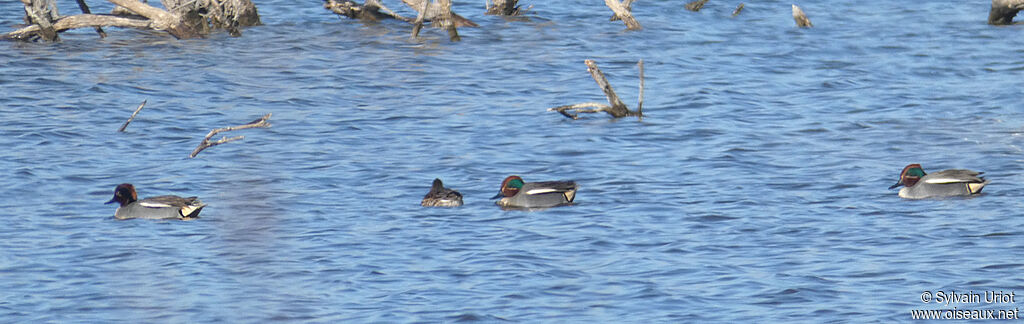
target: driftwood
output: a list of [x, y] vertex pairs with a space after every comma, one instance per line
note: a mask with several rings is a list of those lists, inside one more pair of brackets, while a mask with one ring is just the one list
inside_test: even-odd
[[363, 4], [359, 4], [351, 0], [325, 0], [324, 8], [344, 17], [366, 21], [379, 21], [385, 19], [394, 19], [414, 24], [412, 35], [416, 38], [425, 21], [430, 21], [433, 26], [447, 29], [451, 40], [456, 41], [460, 40], [455, 27], [478, 27], [477, 24], [451, 11], [451, 0], [440, 0], [433, 2], [426, 0], [403, 0], [404, 3], [418, 12], [417, 18], [413, 19], [404, 17], [393, 12], [377, 0], [368, 0]]
[[118, 132], [124, 132], [130, 122], [132, 122], [135, 117], [139, 112], [144, 107], [148, 100], [144, 100], [131, 115], [128, 120], [124, 122], [124, 123], [118, 130]]
[[988, 20], [988, 24], [995, 25], [1008, 25], [1013, 24], [1013, 18], [1017, 15], [1020, 10], [1024, 10], [1024, 0], [992, 0], [990, 12]]
[[[77, 3], [79, 7], [83, 14], [91, 14], [91, 11], [88, 6], [85, 2], [84, 0], [76, 0]], [[107, 36], [102, 27], [95, 27], [94, 29], [101, 38], [105, 38]]]
[[732, 17], [735, 17], [739, 15], [744, 8], [744, 3], [740, 3], [734, 11], [733, 10]]
[[[613, 90], [606, 77], [593, 60], [585, 60], [585, 63], [588, 67], [588, 71], [604, 93], [608, 101], [608, 105], [592, 102], [561, 106], [547, 109], [549, 111], [555, 111], [571, 119], [578, 119], [578, 113], [590, 113], [605, 112], [616, 118], [631, 116], [636, 116], [642, 120], [642, 111], [644, 82], [643, 73], [643, 60], [638, 61], [639, 73], [639, 88], [637, 111], [630, 111]], [[592, 109], [583, 109], [585, 108], [594, 108]]]
[[271, 112], [258, 119], [243, 125], [220, 128], [211, 130], [205, 137], [201, 143], [193, 150], [189, 156], [189, 158], [193, 158], [203, 150], [210, 147], [238, 140], [244, 139], [244, 136], [237, 136], [229, 138], [225, 136], [219, 140], [211, 142], [210, 139], [217, 134], [222, 132], [245, 129], [252, 128], [267, 128], [272, 125], [266, 121], [271, 117]]
[[407, 18], [395, 13], [376, 0], [368, 0], [362, 5], [350, 0], [325, 0], [324, 8], [331, 11], [340, 16], [367, 21], [378, 21], [386, 19], [394, 19], [414, 23], [413, 19]]
[[[42, 10], [55, 0], [22, 0], [31, 25], [0, 36], [0, 39], [32, 40], [37, 37], [47, 40], [56, 40], [56, 34], [69, 29], [89, 27], [97, 28], [109, 26], [157, 30], [164, 31], [179, 39], [195, 38], [200, 37], [214, 29], [223, 28], [233, 35], [239, 35], [238, 27], [256, 25], [260, 24], [258, 14], [251, 0], [165, 0], [161, 1], [169, 10], [161, 9], [136, 0], [107, 0], [117, 6], [117, 12], [128, 12], [132, 15], [102, 15], [90, 14], [87, 6], [80, 2], [80, 7], [84, 13], [80, 15], [61, 17], [57, 15], [55, 6], [49, 11]], [[103, 36], [102, 30], [97, 30]]]
[[687, 3], [684, 8], [690, 11], [696, 12], [702, 9], [704, 6], [709, 0], [698, 0]]
[[449, 21], [456, 27], [478, 27], [478, 25], [466, 18], [454, 13], [451, 9], [451, 4], [450, 0], [439, 0], [436, 2], [431, 2], [428, 0], [402, 0], [406, 5], [415, 10], [423, 13], [425, 21], [430, 21], [436, 27], [448, 27]]
[[803, 28], [808, 28], [813, 26], [811, 22], [803, 11], [797, 5], [793, 4], [792, 7], [792, 14], [797, 26]]
[[643, 28], [636, 19], [632, 15], [630, 10], [626, 7], [618, 0], [605, 0], [605, 4], [614, 12], [615, 16], [622, 20], [629, 30], [639, 30]]
[[[486, 15], [515, 16], [524, 15], [532, 6], [523, 9], [517, 4], [518, 0], [486, 0], [485, 7], [486, 5]], [[631, 1], [633, 0], [626, 0]]]
[[[635, 0], [623, 0], [622, 5], [626, 10], [631, 12], [631, 6], [634, 1]], [[618, 15], [613, 13], [612, 17], [608, 20], [612, 21], [616, 21], [621, 20]]]
[[57, 29], [52, 25], [59, 17], [55, 0], [36, 0], [34, 1], [22, 0], [24, 7], [26, 23], [37, 26], [37, 33], [33, 36], [37, 36], [47, 41], [54, 41], [58, 40]]
[[461, 37], [458, 35], [456, 25], [453, 20], [454, 14], [451, 10], [451, 0], [437, 0], [442, 6], [442, 13], [439, 19], [433, 22], [442, 26], [445, 27], [449, 35], [450, 41], [460, 41]]

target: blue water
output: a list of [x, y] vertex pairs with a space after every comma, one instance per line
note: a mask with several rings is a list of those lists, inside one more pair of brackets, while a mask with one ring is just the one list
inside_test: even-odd
[[[729, 16], [737, 3], [712, 1], [699, 13], [684, 11], [680, 2], [638, 2], [633, 11], [645, 29], [629, 33], [599, 1], [522, 2], [534, 6], [526, 21], [484, 15], [481, 1], [456, 1], [454, 9], [482, 26], [460, 29], [462, 42], [449, 43], [445, 31], [427, 28], [414, 40], [403, 22], [368, 24], [336, 17], [316, 2], [274, 1], [257, 1], [264, 25], [245, 29], [238, 39], [219, 33], [204, 39], [176, 40], [162, 33], [110, 28], [102, 41], [89, 29], [66, 32], [59, 43], [0, 43], [0, 209], [6, 220], [0, 230], [0, 321], [23, 322], [558, 322], [745, 322], [910, 321], [912, 309], [1008, 309], [1024, 303], [924, 304], [921, 292], [1024, 291], [1023, 166], [1024, 26], [987, 26], [987, 1], [835, 1], [799, 3], [816, 27], [795, 29], [788, 1], [752, 1], [736, 19]], [[922, 163], [927, 171], [964, 167], [984, 172], [992, 182], [981, 197], [908, 202], [888, 189], [908, 163]], [[132, 182], [142, 195], [197, 195], [209, 204], [197, 221], [115, 221], [109, 200], [115, 185]], [[532, 212], [502, 211], [488, 199], [511, 173], [532, 181], [572, 179], [581, 185], [574, 206]], [[636, 108], [638, 59], [645, 62], [644, 120], [588, 115], [573, 121], [545, 108], [605, 99], [582, 62], [594, 58], [628, 106]], [[271, 112], [273, 128], [236, 131], [246, 139], [208, 149], [192, 160], [186, 157], [210, 129], [247, 122]], [[465, 206], [453, 209], [418, 206], [436, 176], [465, 195]], [[0, 2], [0, 27], [21, 24], [21, 3]], [[141, 101], [149, 102], [123, 134], [115, 132]], [[109, 12], [110, 4], [92, 0], [95, 12]], [[63, 14], [75, 13], [74, 2], [61, 2]], [[400, 2], [384, 3], [409, 15]]]

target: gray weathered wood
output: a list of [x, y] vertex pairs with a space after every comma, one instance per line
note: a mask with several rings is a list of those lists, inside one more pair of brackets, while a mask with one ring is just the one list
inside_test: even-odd
[[238, 140], [244, 139], [244, 136], [239, 136], [228, 138], [226, 136], [219, 140], [212, 142], [209, 140], [217, 134], [223, 132], [237, 130], [252, 128], [267, 128], [271, 126], [267, 121], [271, 116], [271, 112], [258, 119], [243, 125], [220, 128], [211, 130], [204, 138], [202, 142], [190, 153], [189, 158], [193, 158], [203, 150], [210, 147]]
[[[569, 118], [578, 119], [578, 113], [588, 113], [605, 112], [616, 118], [631, 116], [636, 116], [642, 119], [643, 85], [643, 64], [641, 59], [638, 63], [640, 71], [640, 89], [638, 99], [638, 109], [636, 112], [630, 111], [626, 105], [622, 102], [614, 91], [604, 75], [593, 60], [584, 60], [592, 77], [602, 89], [608, 100], [609, 105], [591, 102], [555, 107], [547, 109], [549, 111], [555, 111]], [[568, 113], [571, 109], [575, 114]], [[594, 108], [592, 109], [583, 109], [585, 108]]]
[[805, 13], [797, 5], [793, 4], [792, 7], [792, 14], [797, 26], [802, 28], [806, 28], [813, 27], [812, 23], [807, 17]]
[[124, 132], [127, 127], [130, 123], [146, 104], [147, 100], [144, 100], [131, 115], [128, 120], [124, 122], [124, 123], [118, 130], [118, 132]]
[[622, 3], [617, 0], [605, 0], [605, 4], [614, 12], [617, 17], [622, 20], [629, 30], [638, 30], [642, 29], [642, 27], [637, 20], [633, 17], [631, 13]]
[[642, 59], [638, 61], [639, 79], [638, 101], [636, 114], [642, 121], [642, 112], [644, 93], [644, 67]]
[[42, 38], [47, 41], [55, 41], [59, 38], [53, 24], [60, 18], [57, 8], [55, 0], [21, 0], [25, 6], [26, 23], [36, 25], [40, 28], [37, 33]]
[[424, 13], [424, 20], [432, 22], [435, 26], [444, 27], [440, 21], [444, 19], [449, 13], [451, 14], [450, 18], [454, 23], [456, 27], [478, 27], [477, 24], [455, 13], [450, 10], [450, 1], [448, 6], [449, 10], [446, 11], [444, 6], [439, 2], [431, 2], [428, 0], [403, 0], [401, 1], [414, 10], [420, 11], [423, 7], [423, 2], [428, 2], [427, 8]]
[[[62, 17], [53, 24], [53, 27], [56, 32], [60, 32], [71, 29], [91, 27], [117, 27], [128, 28], [149, 29], [150, 20], [135, 18], [106, 15], [84, 14], [78, 15]], [[19, 39], [27, 39], [40, 32], [40, 27], [37, 25], [31, 25], [5, 34], [0, 38]]]
[[1013, 24], [1013, 19], [1020, 10], [1024, 10], [1024, 0], [992, 0], [988, 23], [992, 25], [1008, 25]]
[[[631, 12], [631, 6], [634, 1], [635, 0], [625, 0], [622, 2], [623, 8], [624, 6], [626, 10]], [[610, 21], [616, 21], [621, 20], [618, 15], [613, 13], [612, 18], [611, 16]]]
[[684, 8], [690, 11], [696, 12], [702, 9], [704, 6], [709, 0], [698, 0], [687, 3]]
[[521, 15], [530, 8], [522, 9], [518, 4], [518, 0], [486, 0], [486, 15], [515, 16]]

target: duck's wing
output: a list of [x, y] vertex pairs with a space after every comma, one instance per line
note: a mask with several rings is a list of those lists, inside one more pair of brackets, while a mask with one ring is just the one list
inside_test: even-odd
[[926, 183], [936, 184], [953, 183], [980, 183], [986, 180], [982, 177], [978, 177], [983, 173], [970, 170], [962, 169], [951, 169], [927, 174], [922, 180]]
[[574, 181], [548, 181], [546, 182], [535, 182], [524, 184], [524, 193], [528, 195], [535, 195], [555, 192], [560, 193], [575, 191], [578, 187]]
[[146, 198], [139, 201], [139, 204], [144, 207], [156, 208], [179, 207], [206, 206], [196, 197], [189, 197], [185, 198], [169, 195], [164, 196], [159, 196]]

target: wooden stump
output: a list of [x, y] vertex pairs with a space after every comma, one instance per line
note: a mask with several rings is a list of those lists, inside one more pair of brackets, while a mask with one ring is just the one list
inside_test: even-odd
[[179, 39], [196, 38], [216, 29], [224, 29], [233, 35], [239, 35], [239, 27], [256, 25], [260, 23], [256, 8], [250, 0], [162, 0], [163, 5], [173, 10], [161, 9], [136, 0], [107, 0], [116, 5], [116, 9], [132, 15], [92, 15], [83, 0], [77, 0], [84, 14], [64, 17], [57, 15], [53, 0], [21, 0], [26, 6], [26, 12], [31, 25], [0, 36], [4, 39], [12, 39], [27, 40], [37, 36], [47, 40], [56, 40], [56, 34], [69, 29], [88, 27], [96, 28], [101, 37], [105, 35], [99, 27], [108, 26], [147, 29], [164, 31]]

